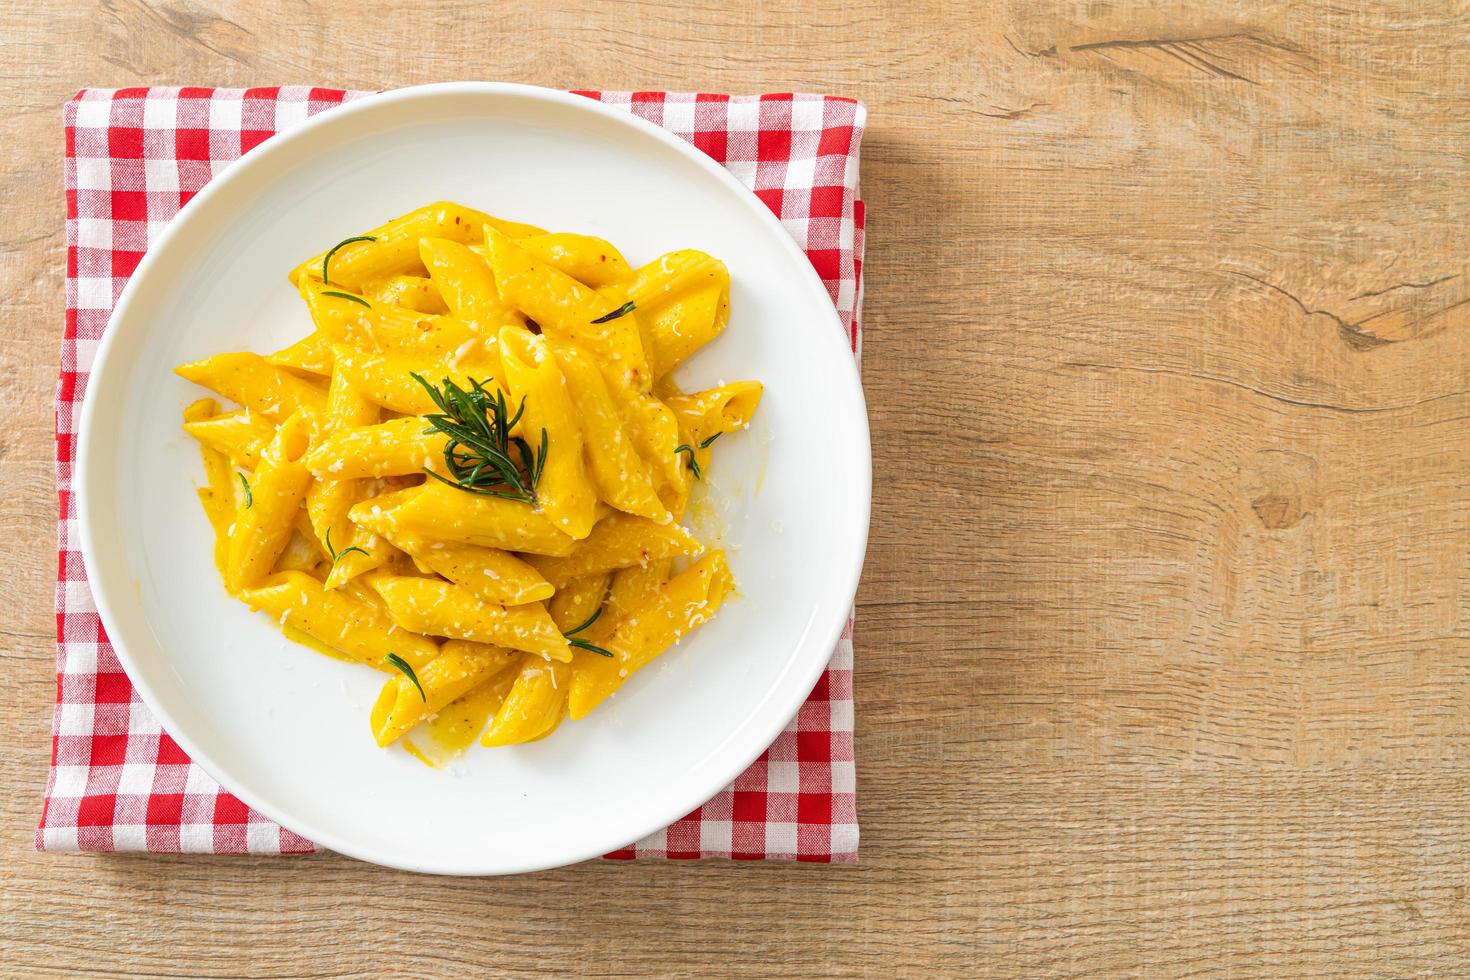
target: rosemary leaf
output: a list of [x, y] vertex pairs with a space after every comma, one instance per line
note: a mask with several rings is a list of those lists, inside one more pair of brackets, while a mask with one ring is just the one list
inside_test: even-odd
[[510, 433], [525, 411], [524, 397], [512, 417], [503, 391], [487, 389], [486, 382], [470, 378], [468, 388], [463, 388], [447, 377], [438, 388], [416, 373], [410, 374], [426, 391], [440, 412], [425, 416], [426, 432], [445, 434], [444, 460], [447, 477], [426, 468], [424, 472], [440, 481], [468, 492], [535, 503], [535, 493], [549, 450], [548, 433], [543, 429], [539, 451], [533, 451], [525, 440]]
[[581, 649], [609, 658], [614, 656], [611, 652], [584, 639], [575, 637], [567, 637], [569, 645]]
[[612, 321], [635, 311], [635, 302], [630, 300], [614, 310], [589, 322], [593, 324], [600, 324]]
[[328, 528], [324, 542], [334, 568], [340, 559], [349, 553], [356, 552], [368, 557], [369, 555], [365, 549], [359, 546], [350, 546], [339, 551], [334, 550], [331, 540], [331, 528]]
[[585, 622], [563, 634], [571, 646], [591, 652], [609, 658], [614, 657], [611, 652], [584, 639], [575, 635], [583, 631], [592, 625], [601, 615], [603, 610], [600, 606]]
[[319, 295], [329, 296], [346, 299], [355, 302], [368, 308], [371, 308], [371, 303], [361, 297], [351, 294], [343, 292], [331, 290], [325, 290]]
[[412, 666], [395, 653], [390, 652], [385, 658], [387, 662], [405, 675], [418, 690], [423, 701], [427, 701], [425, 692]]
[[330, 285], [328, 274], [329, 263], [334, 254], [344, 246], [355, 242], [370, 241], [376, 241], [375, 236], [364, 236], [348, 237], [332, 247], [324, 256], [322, 270], [322, 281], [324, 285]]
[[696, 479], [702, 479], [702, 472], [696, 457], [696, 452], [694, 448], [687, 444], [681, 444], [675, 448], [676, 455], [679, 453], [688, 453], [688, 461], [690, 469]]

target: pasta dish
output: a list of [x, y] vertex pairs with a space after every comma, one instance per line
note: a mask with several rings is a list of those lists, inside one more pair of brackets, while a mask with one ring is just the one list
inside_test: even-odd
[[201, 445], [205, 478], [198, 495], [214, 532], [214, 559], [229, 593], [274, 620], [288, 637], [323, 653], [379, 670], [387, 677], [368, 719], [373, 737], [385, 747], [426, 722], [448, 743], [502, 746], [533, 741], [593, 711], [640, 669], [713, 617], [734, 584], [722, 550], [706, 549], [683, 525], [692, 485], [705, 477], [721, 437], [747, 427], [763, 392], [759, 382], [743, 381], [685, 394], [670, 372], [721, 332], [729, 316], [729, 275], [722, 261], [685, 249], [633, 268], [608, 241], [508, 221], [441, 201], [339, 242], [289, 273], [306, 307], [306, 336], [274, 354], [223, 353], [177, 367], [176, 373], [238, 407], [205, 397], [184, 409], [184, 427]]

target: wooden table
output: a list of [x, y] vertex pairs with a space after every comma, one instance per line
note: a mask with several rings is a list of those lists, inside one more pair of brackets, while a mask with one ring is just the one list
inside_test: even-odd
[[[1466, 262], [1470, 213], [1470, 18], [1439, 3], [1196, 3], [1190, 13], [1064, 2], [691, 5], [680, 2], [432, 4], [346, 16], [344, 4], [43, 1], [0, 8], [0, 182], [1, 386], [11, 419], [0, 435], [0, 515], [10, 563], [0, 581], [9, 707], [0, 718], [0, 928], [7, 973], [249, 975], [556, 971], [564, 974], [859, 975], [1459, 972], [1470, 970], [1470, 488], [1470, 272]], [[877, 499], [856, 635], [861, 867], [597, 863], [509, 880], [438, 880], [380, 870], [344, 858], [256, 859], [38, 855], [30, 849], [50, 743], [55, 569], [51, 418], [64, 269], [60, 103], [82, 85], [311, 83], [368, 88], [459, 78], [509, 79], [565, 87], [828, 91], [862, 98], [871, 112], [861, 177], [869, 210], [866, 379], [874, 437]]]

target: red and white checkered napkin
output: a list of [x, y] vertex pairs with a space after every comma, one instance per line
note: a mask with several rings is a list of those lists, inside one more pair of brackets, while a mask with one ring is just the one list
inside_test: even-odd
[[[58, 686], [52, 764], [36, 846], [45, 850], [264, 853], [310, 852], [312, 843], [256, 814], [222, 788], [179, 749], [136, 695], [101, 627], [79, 550], [72, 483], [79, 411], [97, 344], [123, 287], [160, 229], [222, 168], [269, 137], [363, 93], [300, 87], [251, 89], [157, 88], [82, 91], [64, 107], [68, 253], [66, 322], [56, 414], [59, 497]], [[864, 211], [858, 195], [858, 156], [865, 109], [849, 99], [786, 94], [739, 97], [699, 94], [581, 92], [667, 128], [723, 164], [767, 204], [806, 253], [828, 288], [858, 356]], [[703, 806], [665, 829], [606, 856], [856, 861], [858, 835], [855, 802], [851, 622], [847, 624], [824, 674], [792, 723], [748, 770]]]

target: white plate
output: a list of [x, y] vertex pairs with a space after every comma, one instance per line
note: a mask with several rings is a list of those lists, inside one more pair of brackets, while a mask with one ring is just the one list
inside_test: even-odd
[[[107, 632], [140, 695], [193, 759], [256, 810], [325, 847], [374, 862], [421, 871], [469, 874], [512, 873], [575, 862], [626, 845], [684, 815], [732, 780], [772, 741], [806, 697], [828, 659], [854, 595], [865, 546], [870, 500], [870, 448], [859, 379], [828, 294], [801, 252], [760, 201], [711, 160], [652, 124], [580, 97], [512, 84], [446, 84], [397, 91], [335, 109], [262, 146], [213, 180], [170, 224], [131, 278], [98, 351], [83, 414], [77, 503], [88, 576]], [[196, 447], [180, 431], [180, 410], [203, 392], [170, 373], [175, 364], [230, 350], [268, 352], [303, 336], [310, 323], [285, 274], [294, 263], [335, 241], [438, 198], [549, 228], [605, 236], [637, 264], [677, 247], [698, 247], [725, 260], [732, 274], [731, 324], [680, 373], [689, 386], [753, 377], [767, 389], [752, 429], [721, 441], [714, 477], [739, 592], [714, 621], [640, 673], [595, 714], [534, 745], [469, 752], [449, 771], [433, 771], [399, 749], [377, 749], [366, 720], [383, 675], [316, 655], [283, 639], [272, 622], [227, 597], [211, 562], [209, 529], [193, 492], [203, 475]]]

